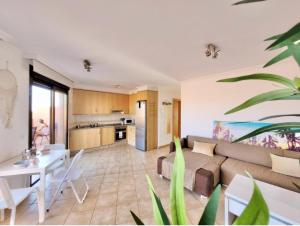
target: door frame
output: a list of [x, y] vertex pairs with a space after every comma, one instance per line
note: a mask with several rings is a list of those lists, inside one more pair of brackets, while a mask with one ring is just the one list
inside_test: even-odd
[[69, 110], [69, 92], [70, 88], [69, 87], [51, 79], [38, 73], [34, 71], [33, 66], [34, 65], [29, 65], [29, 111], [28, 118], [29, 116], [28, 125], [28, 147], [31, 148], [32, 146], [32, 85], [41, 86], [39, 87], [49, 88], [51, 91], [51, 96], [50, 117], [50, 143], [51, 143], [56, 140], [55, 139], [55, 135], [52, 121], [53, 123], [55, 120], [55, 91], [59, 91], [65, 93], [67, 96], [66, 123], [67, 126], [66, 131], [66, 148], [68, 148], [68, 132]]
[[174, 140], [174, 126], [175, 120], [174, 113], [175, 115], [174, 109], [174, 105], [175, 107], [174, 103], [176, 102], [179, 102], [178, 122], [178, 134], [180, 139], [181, 137], [181, 99], [173, 98], [172, 103], [172, 140]]

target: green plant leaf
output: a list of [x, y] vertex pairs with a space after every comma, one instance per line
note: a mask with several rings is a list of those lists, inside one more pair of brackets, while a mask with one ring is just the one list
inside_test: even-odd
[[269, 46], [268, 45], [267, 49], [271, 49], [280, 48], [284, 46], [291, 45], [295, 43], [296, 41], [300, 40], [300, 23], [297, 23], [296, 25], [291, 28], [291, 29], [284, 33], [275, 41]]
[[294, 79], [294, 83], [297, 88], [300, 89], [300, 77], [295, 77]]
[[149, 176], [146, 176], [146, 177], [148, 184], [150, 194], [152, 201], [153, 210], [154, 216], [155, 221], [157, 225], [170, 225], [170, 222], [166, 213], [163, 208], [162, 204], [160, 200], [156, 194], [154, 188], [150, 179]]
[[300, 93], [296, 93], [292, 95], [287, 97], [282, 97], [278, 99], [274, 99], [273, 101], [280, 100], [300, 100]]
[[263, 66], [264, 68], [272, 65], [291, 56], [292, 56], [292, 53], [290, 48], [287, 49], [273, 58]]
[[137, 225], [144, 225], [144, 223], [140, 220], [139, 216], [138, 218], [137, 216], [134, 212], [130, 210], [130, 212], [134, 220]]
[[239, 142], [246, 139], [253, 137], [266, 132], [284, 130], [295, 130], [300, 129], [300, 122], [286, 122], [284, 123], [277, 123], [270, 125], [265, 126], [255, 130], [233, 141], [233, 143]]
[[281, 115], [277, 115], [269, 116], [259, 119], [259, 121], [264, 121], [265, 120], [277, 118], [286, 117], [300, 117], [300, 114], [283, 114]]
[[293, 81], [283, 76], [273, 74], [263, 73], [256, 73], [258, 74], [253, 74], [242, 76], [230, 78], [219, 80], [216, 82], [236, 82], [248, 80], [263, 80], [268, 81], [275, 82], [290, 88], [295, 89], [296, 89], [296, 87]]
[[275, 35], [264, 40], [265, 41], [269, 41], [276, 40], [282, 36], [284, 34], [277, 34], [279, 35]]
[[256, 184], [254, 180], [252, 178], [254, 187], [252, 195], [250, 200], [247, 206], [239, 217], [235, 220], [234, 225], [268, 225], [269, 221], [269, 210], [267, 205], [259, 188]]
[[187, 220], [185, 207], [184, 194], [184, 179], [185, 163], [182, 150], [181, 147], [179, 138], [175, 138], [176, 152], [173, 167], [172, 175], [171, 180], [170, 195], [172, 223], [176, 225], [185, 225], [187, 224]]
[[218, 208], [221, 191], [221, 185], [219, 184], [215, 189], [210, 198], [205, 208], [198, 225], [215, 225], [215, 222]]
[[237, 2], [232, 5], [237, 5], [249, 3], [260, 2], [265, 1], [267, 0], [244, 0]]
[[281, 90], [276, 90], [261, 94], [249, 99], [240, 105], [232, 109], [225, 113], [226, 114], [230, 114], [250, 107], [264, 102], [274, 100], [274, 99], [279, 100], [279, 99], [291, 96], [295, 93], [295, 91], [290, 89], [279, 89]]

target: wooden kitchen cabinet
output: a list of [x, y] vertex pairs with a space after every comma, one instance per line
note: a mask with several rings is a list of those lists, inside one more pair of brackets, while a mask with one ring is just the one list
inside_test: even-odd
[[147, 145], [146, 149], [149, 150], [157, 148], [158, 132], [157, 134], [158, 124], [158, 93], [157, 91], [147, 90], [143, 90], [145, 91], [140, 91], [134, 94], [131, 94], [129, 98], [129, 110], [130, 114], [134, 115], [135, 113], [136, 102], [146, 100], [147, 106], [147, 139]]
[[112, 110], [115, 111], [122, 111], [126, 114], [130, 113], [129, 112], [129, 95], [125, 94], [112, 93]]
[[98, 99], [97, 103], [99, 110], [99, 114], [108, 114], [112, 113], [112, 97], [110, 93], [102, 92], [98, 92]]
[[84, 149], [97, 147], [101, 146], [101, 132], [100, 128], [88, 128], [84, 129], [75, 129], [70, 131], [70, 139], [69, 143], [70, 149], [71, 151]]
[[136, 104], [137, 98], [137, 94], [130, 94], [129, 97], [129, 114], [134, 115], [135, 113]]
[[101, 145], [109, 145], [114, 143], [115, 141], [115, 128], [113, 127], [105, 127], [101, 128]]
[[136, 141], [135, 143], [136, 130], [135, 126], [129, 125], [127, 127], [127, 143], [130, 145], [135, 146], [135, 145]]
[[93, 91], [77, 89], [73, 89], [73, 115], [93, 115], [110, 114], [114, 111], [124, 111], [125, 115], [129, 113], [129, 95], [125, 94], [102, 92]]
[[148, 90], [147, 93], [147, 119], [147, 150], [155, 149], [157, 148], [158, 138], [158, 132], [157, 134], [158, 126], [158, 92], [156, 91], [152, 91]]

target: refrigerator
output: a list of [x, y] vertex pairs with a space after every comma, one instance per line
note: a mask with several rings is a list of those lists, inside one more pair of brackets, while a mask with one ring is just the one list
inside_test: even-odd
[[137, 101], [136, 104], [135, 115], [136, 133], [136, 149], [143, 150], [141, 151], [146, 151], [147, 143], [147, 128], [146, 111], [147, 106], [146, 101]]

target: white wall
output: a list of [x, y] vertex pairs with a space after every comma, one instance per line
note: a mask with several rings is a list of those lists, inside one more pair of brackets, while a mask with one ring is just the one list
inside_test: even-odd
[[[17, 93], [13, 115], [10, 128], [5, 128], [3, 124], [0, 124], [0, 162], [4, 161], [17, 155], [21, 153], [24, 149], [28, 147], [28, 104], [29, 82], [29, 61], [25, 60], [22, 56], [22, 52], [15, 47], [5, 42], [0, 41], [0, 70], [6, 68], [6, 63], [8, 60], [8, 69], [15, 75], [17, 82]], [[9, 178], [10, 186], [13, 187], [23, 186], [28, 182], [27, 177], [13, 177]]]
[[11, 128], [4, 128], [4, 124], [0, 124], [0, 162], [17, 155], [28, 146], [28, 109], [29, 77], [29, 63], [22, 56], [21, 51], [5, 42], [0, 41], [0, 69], [5, 69], [7, 60], [9, 70], [15, 75], [17, 82], [17, 93], [13, 116], [11, 124]]
[[167, 110], [162, 104], [162, 102], [171, 102], [172, 104], [173, 98], [180, 99], [181, 95], [180, 94], [180, 86], [161, 86], [159, 87], [158, 88], [158, 146], [162, 146], [168, 144], [172, 141], [172, 105], [168, 106], [171, 110], [171, 133], [167, 133], [166, 128], [167, 118], [167, 114], [166, 110]]
[[191, 135], [196, 135], [208, 137], [212, 136], [213, 120], [230, 121], [254, 121], [262, 117], [276, 114], [295, 113], [299, 113], [299, 101], [285, 101], [267, 102], [233, 114], [227, 115], [223, 115], [226, 111], [240, 104], [247, 99], [261, 93], [280, 88], [280, 86], [270, 82], [262, 81], [246, 81], [235, 83], [217, 83], [216, 81], [220, 79], [237, 76], [260, 72], [265, 72], [282, 75], [292, 78], [300, 72], [298, 65], [292, 59], [262, 70], [262, 66], [258, 66], [211, 75], [195, 78], [181, 82], [182, 108], [182, 136]]

